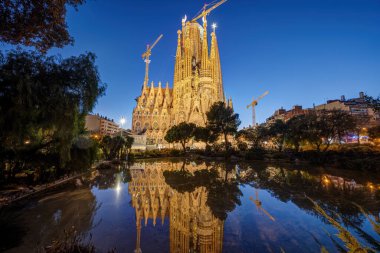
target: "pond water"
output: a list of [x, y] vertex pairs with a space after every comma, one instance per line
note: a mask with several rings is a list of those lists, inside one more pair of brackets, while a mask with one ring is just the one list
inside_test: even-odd
[[[342, 228], [348, 231], [351, 239], [375, 252], [380, 251], [380, 180], [379, 175], [370, 175], [358, 172], [336, 170], [290, 165], [278, 165], [263, 163], [232, 163], [174, 160], [145, 160], [120, 168], [116, 171], [100, 171], [79, 182], [69, 184], [45, 195], [0, 212], [2, 220], [0, 230], [1, 236], [0, 251], [9, 252], [32, 252], [55, 239], [62, 238], [65, 231], [76, 231], [89, 238], [99, 252], [107, 252], [110, 248], [119, 252], [281, 252], [321, 252], [322, 246], [330, 252], [340, 252], [350, 246], [336, 236]], [[328, 217], [333, 217], [336, 222], [332, 222]]]

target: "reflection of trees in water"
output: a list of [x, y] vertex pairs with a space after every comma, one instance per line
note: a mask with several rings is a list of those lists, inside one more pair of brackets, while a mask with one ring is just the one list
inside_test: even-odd
[[140, 252], [141, 221], [145, 220], [145, 226], [150, 218], [155, 226], [157, 217], [160, 217], [163, 223], [165, 217], [169, 216], [170, 222], [170, 252], [222, 252], [224, 219], [227, 217], [227, 213], [235, 208], [236, 204], [240, 204], [239, 198], [241, 195], [236, 178], [231, 172], [234, 167], [212, 163], [182, 161], [178, 162], [156, 161], [151, 163], [147, 162], [135, 163], [131, 168], [132, 180], [128, 187], [132, 199], [131, 202], [136, 214], [136, 252]]
[[[20, 206], [12, 208], [12, 210], [7, 210], [7, 213], [23, 214], [16, 218], [14, 223], [24, 228], [27, 232], [22, 239], [22, 245], [10, 250], [10, 252], [32, 252], [32, 249], [48, 245], [54, 240], [62, 238], [64, 230], [74, 227], [80, 233], [84, 233], [90, 230], [93, 224], [93, 219], [96, 212], [97, 204], [94, 196], [88, 188], [83, 188], [79, 189], [66, 189], [58, 193], [49, 195], [41, 199], [37, 202], [31, 202], [26, 206], [20, 207]], [[12, 240], [17, 239], [17, 234], [11, 231], [7, 231]], [[20, 241], [16, 243], [12, 247], [19, 245]], [[1, 225], [0, 230], [4, 230]]]
[[104, 189], [115, 188], [117, 183], [127, 183], [131, 181], [131, 176], [130, 171], [127, 165], [120, 165], [112, 167], [108, 169], [103, 169], [95, 171], [92, 178], [89, 182], [90, 186], [99, 188], [100, 189]]
[[233, 211], [237, 205], [241, 205], [240, 198], [242, 194], [239, 188], [238, 180], [234, 176], [228, 178], [229, 174], [234, 171], [234, 165], [226, 163], [218, 163], [213, 165], [208, 168], [205, 165], [199, 165], [199, 167], [206, 167], [205, 169], [198, 169], [193, 172], [189, 172], [186, 168], [185, 161], [182, 166], [181, 170], [170, 170], [164, 171], [165, 182], [172, 188], [182, 193], [187, 192], [192, 192], [199, 187], [205, 187], [208, 193], [207, 196], [207, 204], [218, 219], [225, 220], [227, 217], [227, 213]]
[[[241, 181], [254, 187], [265, 189], [278, 199], [284, 202], [291, 201], [299, 207], [309, 213], [318, 217], [326, 223], [331, 223], [327, 217], [335, 217], [338, 213], [340, 222], [345, 226], [351, 227], [367, 244], [380, 251], [380, 243], [361, 228], [366, 219], [362, 209], [367, 210], [375, 219], [379, 219], [380, 206], [379, 191], [374, 191], [365, 187], [347, 187], [344, 183], [340, 185], [335, 185], [323, 175], [313, 175], [303, 170], [297, 169], [292, 169], [288, 170], [283, 167], [272, 167], [253, 169], [243, 164], [243, 168]], [[326, 215], [322, 215], [320, 211], [316, 210], [315, 205], [307, 197], [314, 200], [324, 211]]]

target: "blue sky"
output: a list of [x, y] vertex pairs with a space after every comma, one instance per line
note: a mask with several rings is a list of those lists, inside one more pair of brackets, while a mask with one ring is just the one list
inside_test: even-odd
[[[380, 93], [380, 0], [229, 0], [214, 11], [208, 18], [209, 24], [213, 22], [218, 24], [217, 33], [226, 95], [233, 98], [235, 111], [240, 114], [243, 127], [251, 123], [251, 111], [245, 108], [252, 98], [260, 95], [267, 90], [271, 93], [261, 101], [257, 108], [257, 121], [262, 122], [280, 107], [289, 108], [296, 104], [308, 107], [339, 97], [344, 94], [347, 98], [357, 96], [360, 90], [377, 97]], [[117, 120], [122, 116], [127, 117], [127, 126], [130, 127], [132, 110], [135, 105], [135, 98], [139, 95], [144, 77], [144, 63], [141, 56], [147, 44], [153, 42], [160, 33], [164, 34], [163, 38], [153, 50], [150, 67], [150, 80], [168, 82], [172, 85], [176, 44], [176, 31], [181, 27], [181, 18], [186, 14], [191, 18], [202, 8], [204, 1], [188, 0], [111, 0], [89, 0], [77, 11], [69, 10], [67, 19], [70, 33], [75, 39], [75, 44], [61, 49], [53, 49], [48, 52], [54, 54], [58, 53], [65, 57], [92, 50], [97, 56], [97, 63], [102, 80], [109, 85], [105, 96], [100, 98], [94, 112], [102, 114]]]

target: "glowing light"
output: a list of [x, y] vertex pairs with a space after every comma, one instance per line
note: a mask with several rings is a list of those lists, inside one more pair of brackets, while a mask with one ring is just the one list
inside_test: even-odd
[[118, 182], [115, 188], [117, 195], [119, 195], [122, 189], [120, 182], [119, 184]]
[[24, 144], [30, 144], [30, 140], [26, 140], [25, 142], [24, 140]]
[[217, 24], [215, 23], [213, 23], [212, 26], [214, 33], [215, 31], [216, 27], [217, 29]]

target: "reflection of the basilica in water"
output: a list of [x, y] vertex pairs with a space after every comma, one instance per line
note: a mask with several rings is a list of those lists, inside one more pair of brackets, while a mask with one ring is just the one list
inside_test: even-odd
[[150, 221], [155, 226], [158, 222], [164, 224], [165, 219], [169, 220], [169, 230], [170, 252], [222, 252], [225, 220], [230, 212], [235, 209], [236, 205], [240, 205], [241, 192], [240, 185], [250, 185], [255, 191], [249, 198], [249, 203], [246, 207], [255, 209], [266, 225], [276, 227], [278, 211], [269, 208], [262, 202], [257, 189], [264, 190], [284, 202], [290, 201], [302, 209], [307, 210], [322, 218], [314, 209], [313, 203], [308, 200], [307, 196], [319, 203], [323, 203], [325, 209], [336, 211], [343, 217], [356, 222], [354, 226], [361, 226], [363, 219], [357, 219], [362, 215], [361, 211], [352, 204], [354, 202], [361, 206], [378, 220], [379, 210], [377, 192], [380, 184], [374, 183], [368, 183], [367, 178], [354, 177], [356, 180], [342, 177], [338, 174], [329, 174], [325, 171], [290, 168], [279, 166], [215, 163], [208, 164], [203, 162], [199, 164], [192, 162], [155, 161], [136, 163], [130, 167], [131, 181], [128, 185], [128, 190], [131, 197], [131, 202], [135, 212], [137, 237], [135, 252], [141, 252], [141, 231]]
[[[207, 204], [206, 204], [208, 192], [205, 186], [196, 187], [193, 191], [181, 193], [171, 187], [165, 182], [164, 171], [180, 171], [184, 165], [183, 163], [160, 162], [154, 163], [136, 163], [130, 168], [132, 180], [129, 184], [128, 189], [132, 199], [132, 205], [135, 210], [137, 234], [136, 248], [135, 252], [141, 252], [140, 243], [141, 225], [143, 221], [146, 226], [149, 219], [152, 219], [154, 226], [159, 218], [163, 224], [165, 217], [169, 217], [170, 225], [170, 252], [222, 252], [223, 230], [224, 221], [215, 217]], [[188, 164], [185, 169], [191, 173], [199, 169], [196, 164]]]

